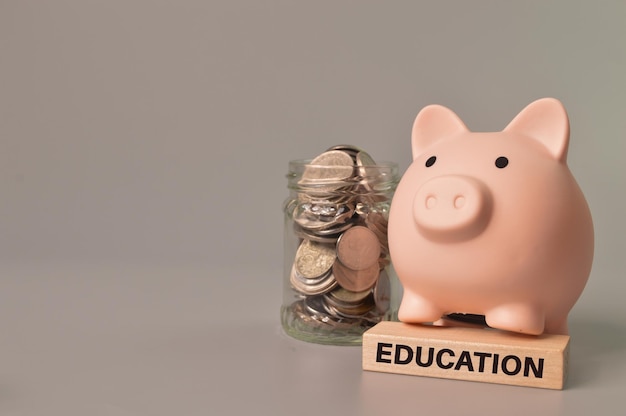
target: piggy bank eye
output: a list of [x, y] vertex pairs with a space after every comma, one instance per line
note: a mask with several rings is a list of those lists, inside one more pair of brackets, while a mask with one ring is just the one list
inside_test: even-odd
[[504, 157], [505, 156], [501, 156], [497, 158], [495, 162], [496, 167], [501, 169], [506, 167], [507, 166], [509, 162], [508, 158]]
[[436, 160], [436, 156], [432, 156], [428, 158], [425, 164], [426, 167], [430, 167], [434, 164]]

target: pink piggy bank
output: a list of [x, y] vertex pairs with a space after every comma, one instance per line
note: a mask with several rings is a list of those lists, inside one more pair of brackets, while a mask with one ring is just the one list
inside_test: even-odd
[[400, 181], [390, 209], [388, 236], [391, 260], [405, 291], [398, 313], [400, 320], [409, 323], [437, 322], [445, 313], [483, 314], [488, 325], [495, 328], [529, 334], [568, 334], [567, 316], [583, 290], [590, 273], [593, 255], [593, 226], [588, 204], [566, 164], [569, 135], [569, 123], [565, 109], [557, 99], [545, 98], [534, 102], [521, 111], [502, 132], [471, 133], [457, 115], [445, 107], [434, 105], [425, 108], [417, 115], [412, 132], [412, 163]]

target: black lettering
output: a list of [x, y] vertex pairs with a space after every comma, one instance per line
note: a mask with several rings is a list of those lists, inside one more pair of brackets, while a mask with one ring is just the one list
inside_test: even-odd
[[427, 362], [422, 362], [421, 359], [422, 352], [422, 348], [423, 347], [420, 346], [416, 347], [416, 363], [418, 366], [425, 367], [429, 367], [432, 365], [433, 361], [434, 353], [434, 349], [433, 347], [429, 347], [428, 352], [428, 358]]
[[492, 374], [496, 374], [498, 373], [499, 355], [500, 354], [494, 353], [494, 358], [492, 368]]
[[524, 376], [527, 377], [529, 376], [529, 370], [532, 369], [535, 378], [542, 378], [543, 373], [544, 359], [539, 357], [537, 367], [531, 357], [525, 357], [524, 368]]
[[490, 357], [493, 355], [491, 353], [479, 352], [474, 352], [474, 356], [480, 357], [478, 371], [482, 373], [483, 371], [484, 373], [485, 358]]
[[467, 366], [467, 371], [472, 372], [474, 371], [473, 365], [469, 351], [462, 351], [462, 352], [458, 360], [454, 369], [458, 370], [463, 366]]
[[[409, 346], [401, 344], [397, 344], [395, 349], [394, 364], [407, 364], [411, 362], [413, 358], [413, 352], [412, 350]], [[406, 351], [407, 355], [406, 359], [401, 359], [401, 351]]]
[[444, 365], [442, 361], [442, 357], [444, 353], [446, 353], [453, 357], [455, 356], [454, 352], [449, 349], [446, 348], [439, 350], [436, 357], [437, 366], [443, 369], [449, 369], [453, 367], [454, 363], [452, 362], [448, 362], [448, 363]]
[[[502, 370], [505, 374], [510, 375], [516, 375], [520, 372], [521, 368], [521, 359], [516, 356], [512, 355], [508, 355], [503, 358], [502, 363]], [[510, 360], [511, 362], [511, 360], [515, 362], [515, 366], [513, 370], [509, 370], [507, 365]]]
[[[437, 351], [435, 358], [435, 347], [428, 347], [427, 357], [423, 355], [425, 347], [416, 346], [414, 351], [409, 345], [396, 344], [392, 360], [392, 350], [394, 343], [377, 343], [376, 362], [381, 363], [404, 365], [409, 364], [415, 356], [415, 364], [421, 367], [431, 367], [434, 360], [440, 369], [452, 369], [458, 371], [465, 367], [467, 372], [475, 372], [472, 356], [479, 358], [478, 367], [478, 372], [483, 373], [485, 370], [487, 359], [492, 357], [492, 374], [498, 374], [500, 368], [504, 374], [511, 376], [518, 375], [522, 370], [522, 359], [514, 355], [507, 355], [500, 360], [500, 355], [496, 353], [461, 351], [458, 360], [452, 360], [456, 356], [453, 350], [446, 348]], [[523, 377], [543, 378], [545, 358], [523, 357]]]
[[384, 354], [386, 356], [391, 356], [391, 351], [384, 351], [383, 348], [388, 348], [392, 347], [392, 344], [384, 343], [378, 343], [377, 345], [376, 362], [383, 363], [391, 363], [391, 359], [388, 359], [382, 358]]

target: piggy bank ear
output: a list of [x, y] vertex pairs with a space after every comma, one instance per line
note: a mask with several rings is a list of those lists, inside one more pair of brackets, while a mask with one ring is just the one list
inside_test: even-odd
[[421, 110], [417, 116], [414, 123], [412, 133], [412, 155], [414, 160], [429, 146], [440, 139], [447, 136], [468, 131], [468, 129], [459, 117], [451, 110], [443, 106], [437, 105], [429, 105]]
[[569, 123], [567, 114], [565, 109], [561, 102], [553, 98], [544, 98], [533, 102], [521, 111], [509, 124], [504, 130], [505, 131], [520, 133], [533, 138], [545, 146], [553, 157], [561, 162], [566, 163], [569, 138]]

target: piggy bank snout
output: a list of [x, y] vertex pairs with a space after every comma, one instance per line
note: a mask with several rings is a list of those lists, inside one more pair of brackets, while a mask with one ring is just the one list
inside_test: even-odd
[[489, 190], [484, 183], [472, 177], [453, 175], [447, 175], [433, 178], [424, 183], [418, 190], [413, 201], [413, 216], [419, 230], [425, 237], [431, 240], [445, 242], [451, 242], [467, 240], [481, 233], [488, 223], [491, 215], [491, 196]]

